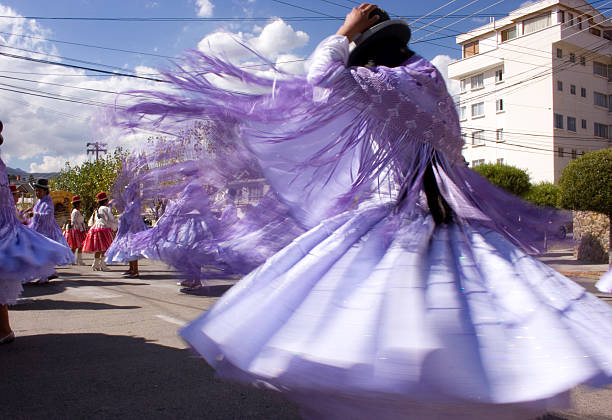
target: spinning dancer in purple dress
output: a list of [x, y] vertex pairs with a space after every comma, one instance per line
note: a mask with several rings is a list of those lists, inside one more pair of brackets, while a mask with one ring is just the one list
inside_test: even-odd
[[[529, 418], [566, 403], [567, 391], [582, 382], [597, 385], [612, 383], [612, 309], [575, 283], [526, 254], [537, 250], [544, 231], [557, 229], [564, 215], [532, 206], [494, 186], [465, 166], [461, 153], [463, 144], [455, 105], [437, 68], [407, 48], [411, 31], [403, 21], [391, 20], [374, 5], [364, 4], [350, 12], [341, 28], [317, 47], [307, 77], [288, 75], [273, 68], [265, 74], [253, 74], [216, 57], [193, 52], [183, 72], [166, 75], [177, 90], [173, 94], [151, 92], [128, 112], [129, 126], [145, 124], [144, 114], [167, 126], [191, 118], [233, 117], [241, 140], [257, 159], [268, 182], [292, 212], [292, 217], [308, 230], [235, 285], [215, 305], [181, 332], [183, 336], [216, 370], [220, 377], [275, 389], [298, 403], [305, 418], [346, 419], [496, 419]], [[245, 83], [250, 89], [225, 89], [212, 83], [209, 73], [219, 80]]]
[[[6, 344], [11, 342], [16, 338], [9, 324], [8, 305], [14, 304], [22, 290], [22, 284], [36, 278], [46, 278], [53, 274], [55, 265], [65, 265], [73, 263], [74, 257], [70, 249], [26, 227], [18, 218], [14, 199], [9, 184], [4, 162], [0, 158], [0, 344]], [[0, 133], [0, 145], [4, 142]], [[0, 132], [3, 126], [0, 121]]]

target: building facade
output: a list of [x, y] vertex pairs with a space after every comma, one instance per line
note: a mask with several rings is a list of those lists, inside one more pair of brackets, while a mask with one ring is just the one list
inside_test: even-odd
[[485, 163], [507, 163], [527, 170], [534, 182], [546, 181], [557, 182], [567, 163], [584, 153], [612, 146], [612, 21], [588, 3], [580, 0], [544, 0], [511, 12], [507, 17], [489, 23], [457, 37], [457, 43], [462, 46], [462, 59], [449, 64], [449, 77], [460, 82], [461, 90], [457, 104], [465, 143], [463, 154], [470, 167]]

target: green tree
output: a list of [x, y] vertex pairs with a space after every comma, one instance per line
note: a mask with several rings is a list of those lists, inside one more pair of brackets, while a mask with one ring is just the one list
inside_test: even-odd
[[[560, 205], [567, 209], [599, 212], [607, 215], [612, 222], [612, 148], [587, 153], [572, 162], [564, 169], [559, 183], [560, 187]], [[610, 243], [609, 254], [612, 258], [612, 243]], [[609, 235], [612, 240], [612, 224]]]
[[556, 207], [559, 205], [559, 186], [549, 182], [543, 182], [536, 184], [532, 185], [531, 187], [524, 197], [525, 199], [541, 206]]
[[50, 185], [53, 190], [62, 190], [71, 192], [72, 194], [81, 196], [82, 201], [82, 205], [81, 209], [86, 220], [88, 219], [96, 205], [96, 200], [95, 195], [100, 192], [105, 192], [108, 194], [121, 168], [121, 159], [125, 153], [120, 149], [116, 149], [112, 154], [108, 154], [104, 157], [97, 160], [86, 161], [80, 165], [72, 165], [67, 161], [64, 167], [59, 174], [50, 180]]
[[486, 178], [492, 183], [516, 195], [521, 196], [525, 195], [529, 190], [531, 185], [529, 180], [529, 176], [526, 171], [513, 166], [499, 163], [491, 163], [487, 164], [482, 164], [474, 167], [474, 170]]

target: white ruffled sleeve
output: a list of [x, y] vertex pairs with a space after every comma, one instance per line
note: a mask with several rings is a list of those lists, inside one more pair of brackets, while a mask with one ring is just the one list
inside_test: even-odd
[[311, 58], [310, 67], [307, 76], [308, 83], [317, 84], [322, 80], [332, 78], [346, 69], [349, 53], [349, 41], [345, 36], [339, 35], [331, 35], [322, 41], [317, 47]]

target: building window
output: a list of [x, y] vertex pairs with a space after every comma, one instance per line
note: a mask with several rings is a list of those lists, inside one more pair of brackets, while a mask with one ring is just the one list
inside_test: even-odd
[[479, 54], [479, 43], [478, 41], [474, 41], [463, 46], [463, 57], [465, 58], [473, 56]]
[[495, 82], [498, 83], [503, 81], [503, 70], [501, 69], [495, 71]]
[[568, 24], [570, 27], [574, 25], [574, 16], [573, 14], [568, 12]]
[[560, 157], [564, 157], [564, 148], [562, 147], [558, 147], [558, 156]]
[[484, 116], [484, 102], [478, 102], [480, 103], [472, 104], [471, 109], [471, 114], [472, 118], [482, 116]]
[[577, 20], [578, 30], [582, 30], [583, 29], [582, 24], [582, 19], [579, 15], [577, 18]]
[[612, 64], [609, 64], [608, 67], [608, 82], [612, 82]]
[[475, 167], [481, 165], [485, 163], [485, 160], [483, 159], [472, 160], [472, 167]]
[[471, 89], [476, 89], [483, 88], [484, 86], [484, 74], [482, 73], [471, 77]]
[[587, 95], [586, 88], [581, 88], [581, 97], [587, 98], [586, 97]]
[[504, 158], [497, 158], [496, 163], [499, 164], [504, 164]]
[[567, 130], [569, 131], [576, 132], [576, 118], [568, 116], [567, 119]]
[[593, 18], [591, 17], [590, 16], [588, 20], [589, 28], [589, 32], [594, 35], [600, 37], [601, 35], [601, 30], [597, 28]]
[[565, 14], [563, 10], [559, 10], [558, 13], [558, 23], [565, 23]]
[[587, 129], [587, 120], [583, 119], [581, 121], [581, 128], [583, 129]]
[[503, 128], [501, 128], [496, 130], [496, 141], [499, 142], [504, 142], [503, 132]]
[[594, 135], [598, 137], [606, 138], [607, 140], [609, 132], [608, 127], [607, 125], [595, 122], [594, 125]]
[[570, 85], [570, 94], [575, 95], [576, 95], [576, 86], [574, 85]]
[[554, 114], [555, 126], [555, 128], [562, 129], [564, 128], [564, 123], [563, 125], [564, 119], [563, 115], [559, 114]]
[[461, 92], [465, 92], [467, 91], [468, 79], [466, 78], [467, 79], [462, 79], [460, 82], [460, 88]]
[[593, 73], [596, 75], [602, 76], [603, 77], [608, 78], [608, 66], [605, 64], [599, 62], [593, 61]]
[[557, 81], [557, 90], [559, 91], [563, 91], [563, 82], [561, 81]]
[[472, 145], [476, 146], [485, 144], [484, 130], [480, 130], [472, 132]]
[[459, 110], [460, 112], [459, 111], [460, 120], [462, 121], [467, 119], [467, 106], [461, 106]]
[[532, 33], [545, 28], [551, 26], [551, 12], [529, 19], [523, 20], [523, 35], [527, 34]]
[[512, 26], [514, 27], [510, 28], [501, 31], [501, 42], [505, 42], [515, 38], [517, 37], [517, 31], [516, 26]]
[[576, 57], [574, 53], [570, 53], [569, 56], [569, 60], [571, 63], [575, 63], [576, 59]]
[[604, 94], [597, 92], [593, 92], [594, 98], [594, 105], [602, 107], [608, 107], [608, 97]]
[[556, 50], [556, 54], [557, 58], [562, 58], [563, 56], [563, 52], [561, 48], [557, 48]]
[[587, 65], [586, 64], [586, 58], [583, 56], [581, 56], [580, 59], [580, 64], [583, 66]]
[[612, 95], [608, 95], [608, 104], [609, 112], [612, 112]]
[[504, 111], [503, 103], [503, 99], [497, 99], [496, 102], [496, 110], [497, 112], [501, 112]]
[[576, 149], [572, 149], [571, 152], [571, 157], [572, 159], [576, 159], [577, 157], [577, 151]]

